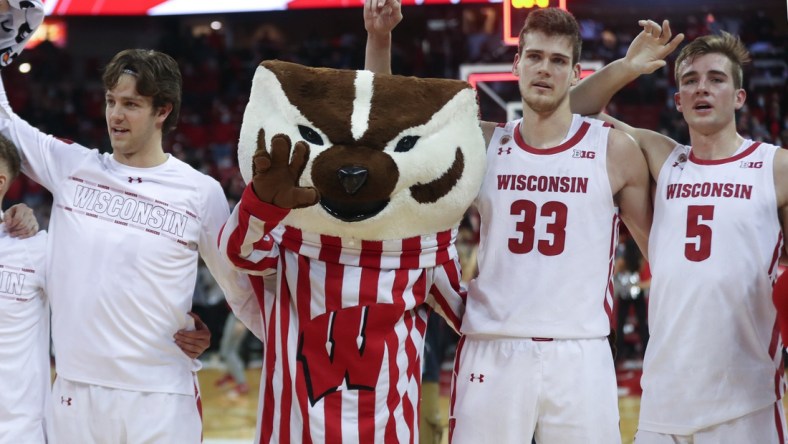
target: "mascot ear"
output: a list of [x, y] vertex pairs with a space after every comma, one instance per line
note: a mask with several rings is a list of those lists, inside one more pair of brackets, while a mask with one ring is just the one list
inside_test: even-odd
[[0, 13], [0, 68], [7, 66], [21, 53], [26, 44], [43, 21], [45, 15], [42, 0], [5, 0], [3, 3], [5, 7]]

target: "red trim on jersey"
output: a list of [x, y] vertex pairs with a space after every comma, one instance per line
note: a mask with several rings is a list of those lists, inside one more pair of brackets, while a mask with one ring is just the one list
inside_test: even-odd
[[452, 385], [450, 395], [450, 404], [449, 427], [449, 443], [453, 442], [452, 441], [456, 421], [454, 412], [455, 408], [457, 383], [457, 379], [459, 375], [459, 366], [462, 355], [462, 351], [467, 337], [463, 334], [460, 338], [456, 347], [454, 367], [453, 368], [453, 372]]
[[613, 215], [610, 243], [609, 262], [609, 272], [607, 280], [608, 283], [604, 298], [604, 308], [608, 318], [610, 326], [612, 326], [613, 318], [612, 311], [613, 313], [613, 308], [610, 302], [608, 302], [608, 294], [612, 300], [614, 292], [613, 282], [613, 278], [615, 263], [616, 235], [618, 231], [620, 222], [618, 214]]
[[[203, 410], [202, 405], [201, 396], [197, 382], [196, 374], [193, 374], [194, 380], [194, 386], [196, 406], [197, 408], [201, 424], [202, 424], [203, 420]], [[201, 431], [201, 437], [200, 442], [203, 442], [203, 431]]]
[[771, 358], [774, 359], [779, 348], [782, 348], [777, 346], [780, 344], [780, 334], [779, 323], [776, 318], [773, 328], [772, 335], [768, 351]]
[[583, 121], [576, 133], [564, 143], [554, 147], [542, 149], [530, 146], [524, 140], [521, 134], [520, 129], [522, 121], [520, 121], [517, 125], [514, 131], [514, 139], [516, 144], [525, 151], [533, 154], [542, 155], [549, 155], [559, 153], [567, 150], [574, 146], [582, 140], [590, 127], [590, 123]]
[[768, 273], [770, 277], [775, 270], [775, 267], [778, 265], [781, 254], [783, 239], [783, 235], [782, 231], [778, 231], [778, 240], [775, 246], [775, 250], [774, 250], [772, 259]]
[[777, 403], [781, 402], [779, 399], [775, 404], [774, 410], [775, 416], [775, 423], [780, 444], [785, 444], [785, 440], [783, 428], [783, 423], [785, 420], [784, 416], [781, 413], [779, 407]]
[[699, 165], [718, 165], [733, 162], [741, 159], [753, 153], [761, 143], [759, 142], [755, 142], [740, 153], [728, 158], [722, 159], [716, 159], [712, 160], [702, 159], [697, 158], [691, 149], [688, 157], [689, 161]]

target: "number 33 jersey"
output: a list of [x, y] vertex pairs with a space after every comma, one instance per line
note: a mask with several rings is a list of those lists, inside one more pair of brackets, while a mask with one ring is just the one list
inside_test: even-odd
[[520, 134], [521, 119], [496, 128], [487, 151], [488, 168], [477, 202], [482, 221], [479, 254], [479, 277], [470, 283], [462, 332], [469, 335], [561, 338], [566, 339], [597, 338], [609, 335], [612, 301], [611, 269], [619, 222], [606, 167], [606, 153], [609, 129], [602, 122], [575, 115], [566, 139], [556, 147], [539, 149], [527, 145]]
[[772, 298], [772, 287], [783, 242], [776, 201], [773, 158], [778, 147], [746, 140], [732, 157], [719, 160], [703, 160], [695, 157], [688, 146], [677, 146], [662, 167], [658, 179], [649, 249], [652, 280], [649, 319], [651, 338], [645, 355], [640, 425], [642, 429], [664, 433], [689, 434], [698, 429], [736, 418], [774, 403], [782, 394], [781, 348]]

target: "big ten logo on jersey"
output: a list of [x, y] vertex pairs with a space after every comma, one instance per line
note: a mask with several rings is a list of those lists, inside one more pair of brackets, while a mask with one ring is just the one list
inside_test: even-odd
[[390, 355], [396, 352], [399, 342], [395, 328], [397, 323], [403, 316], [403, 307], [392, 304], [376, 304], [365, 306], [355, 306], [324, 314], [302, 323], [303, 327], [299, 340], [297, 358], [302, 365], [310, 402], [313, 406], [324, 397], [342, 389], [374, 391], [377, 386], [386, 351]]
[[763, 162], [761, 161], [754, 162], [750, 161], [742, 161], [740, 162], [740, 166], [741, 168], [750, 169], [759, 169], [763, 167]]
[[594, 159], [596, 154], [594, 151], [577, 150], [573, 150], [572, 158], [590, 159]]

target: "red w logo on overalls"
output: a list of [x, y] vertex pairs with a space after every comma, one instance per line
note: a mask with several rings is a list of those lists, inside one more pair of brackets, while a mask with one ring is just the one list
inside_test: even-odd
[[395, 325], [403, 314], [402, 308], [391, 304], [379, 304], [368, 306], [356, 306], [321, 315], [309, 321], [305, 322], [299, 340], [297, 359], [303, 367], [309, 399], [312, 406], [325, 396], [336, 391], [344, 385], [353, 390], [366, 390], [373, 391], [378, 382], [386, 346], [386, 339], [390, 336], [394, 336], [396, 341]]

